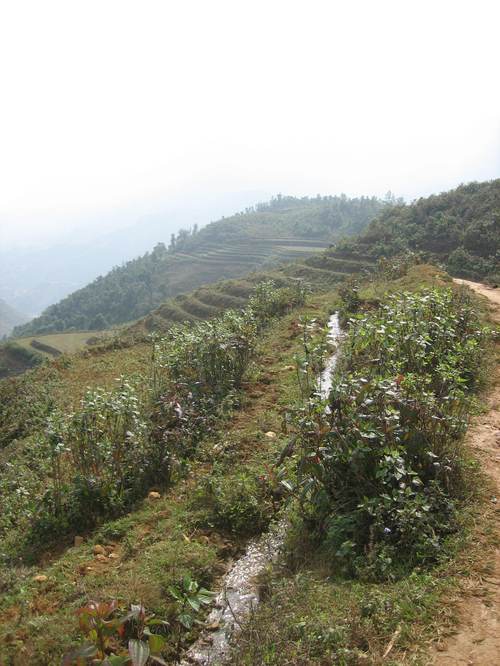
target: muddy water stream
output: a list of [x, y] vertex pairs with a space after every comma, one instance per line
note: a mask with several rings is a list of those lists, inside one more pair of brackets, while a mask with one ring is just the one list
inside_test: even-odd
[[[222, 588], [215, 600], [215, 605], [208, 617], [207, 624], [213, 631], [205, 630], [187, 652], [181, 662], [181, 666], [197, 664], [203, 666], [216, 666], [224, 663], [229, 655], [231, 637], [239, 628], [259, 602], [258, 586], [255, 578], [265, 570], [267, 566], [278, 559], [284, 542], [287, 526], [286, 520], [282, 520], [271, 527], [269, 531], [249, 542], [245, 552], [232, 566], [222, 580]], [[328, 359], [324, 369], [318, 379], [318, 391], [325, 398], [328, 394], [332, 385], [331, 375], [337, 363], [337, 349]], [[328, 322], [328, 341], [337, 345], [341, 334], [338, 313], [333, 313]]]

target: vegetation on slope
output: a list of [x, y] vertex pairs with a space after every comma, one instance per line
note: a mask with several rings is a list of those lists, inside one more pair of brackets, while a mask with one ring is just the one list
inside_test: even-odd
[[44, 359], [43, 355], [34, 349], [29, 349], [20, 344], [12, 340], [0, 345], [0, 379], [13, 375], [24, 373], [28, 369], [33, 368], [42, 363]]
[[63, 354], [70, 354], [94, 347], [107, 341], [113, 336], [113, 332], [98, 333], [86, 331], [82, 332], [70, 332], [59, 334], [49, 334], [41, 336], [11, 339], [4, 343], [0, 343], [0, 379], [15, 375], [21, 374], [40, 364], [45, 360], [54, 358]]
[[[258, 284], [272, 279], [277, 286], [296, 286], [299, 280], [313, 290], [327, 290], [353, 274], [366, 272], [375, 269], [376, 263], [373, 258], [367, 257], [332, 258], [327, 250], [305, 260], [288, 263], [279, 268], [251, 273], [239, 279], [224, 280], [208, 285], [203, 285], [190, 293], [178, 295], [168, 299], [144, 318], [129, 327], [123, 327], [105, 335], [78, 331], [21, 338], [14, 340], [17, 345], [33, 350], [33, 344], [35, 340], [65, 354], [94, 347], [94, 353], [101, 353], [103, 347], [115, 348], [125, 345], [133, 344], [153, 331], [164, 332], [172, 326], [180, 323], [201, 321], [221, 313], [228, 308], [236, 309], [243, 308]], [[10, 346], [0, 345], [0, 378], [21, 373], [34, 366], [27, 357], [11, 357]], [[46, 359], [49, 354], [41, 352]]]
[[[276, 289], [268, 282], [258, 287], [244, 311], [229, 311], [210, 321], [171, 328], [166, 337], [154, 342], [151, 375], [138, 377], [135, 381], [122, 377], [114, 389], [95, 388], [86, 391], [77, 409], [68, 412], [57, 409], [49, 402], [39, 408], [38, 423], [31, 421], [33, 428], [23, 453], [14, 466], [10, 455], [3, 466], [0, 487], [3, 509], [0, 528], [6, 558], [10, 547], [15, 557], [28, 549], [32, 551], [45, 542], [79, 531], [91, 529], [103, 520], [119, 515], [128, 509], [153, 485], [167, 486], [175, 476], [178, 463], [195, 451], [200, 438], [205, 437], [230, 407], [255, 350], [258, 333], [272, 318], [301, 303], [305, 297], [299, 285], [295, 290]], [[25, 407], [23, 421], [30, 418]]]
[[[283, 318], [273, 320], [257, 337], [258, 350], [225, 414], [200, 439], [186, 457], [176, 454], [171, 489], [160, 498], [158, 493], [124, 517], [105, 522], [87, 533], [84, 544], [53, 553], [48, 564], [14, 566], [5, 541], [2, 550], [12, 564], [0, 569], [0, 581], [4, 594], [0, 609], [4, 630], [0, 656], [7, 664], [55, 664], [64, 650], [82, 640], [73, 611], [83, 606], [80, 617], [89, 614], [88, 601], [117, 602], [117, 611], [109, 613], [108, 619], [127, 613], [131, 604], [142, 604], [153, 623], [149, 630], [160, 637], [162, 658], [171, 660], [196, 637], [204, 611], [198, 594], [203, 586], [211, 590], [249, 532], [262, 531], [280, 506], [283, 494], [275, 464], [280, 450], [289, 445], [291, 421], [282, 416], [302, 401], [291, 359], [303, 356], [304, 324], [311, 327], [321, 346], [321, 325], [328, 311], [338, 306], [338, 295], [332, 291], [308, 298], [310, 302]], [[323, 534], [324, 519], [310, 509], [294, 530], [307, 538], [305, 547], [293, 542], [292, 577], [279, 575], [261, 583], [271, 596], [242, 635], [241, 650], [234, 656], [234, 663], [324, 663], [325, 658], [347, 664], [382, 655], [395, 633], [399, 637], [393, 651], [405, 646], [435, 618], [440, 596], [448, 587], [432, 572], [430, 559], [423, 570], [406, 575], [399, 561], [392, 570], [400, 575], [398, 582], [366, 582], [364, 577], [351, 580], [357, 571], [370, 571], [369, 565], [346, 570], [341, 578], [332, 574], [332, 559], [344, 557], [333, 552]], [[1, 422], [15, 424], [15, 404], [21, 409], [20, 420], [31, 420], [33, 437], [18, 429], [6, 436], [3, 462], [17, 465], [24, 475], [33, 468], [30, 461], [48, 415], [63, 412], [71, 422], [82, 414], [79, 401], [87, 386], [102, 387], [116, 396], [121, 389], [111, 390], [116, 376], [121, 374], [138, 387], [151, 354], [151, 345], [140, 343], [123, 349], [109, 350], [91, 358], [59, 359], [25, 377], [2, 383], [3, 401], [11, 406], [11, 416]], [[194, 339], [179, 340], [186, 362], [178, 364], [170, 342], [178, 334], [173, 330], [154, 358], [163, 378], [169, 378], [169, 366], [180, 381], [180, 404], [189, 416], [184, 427], [197, 428], [182, 385], [186, 381], [183, 368], [189, 367], [187, 385], [197, 387], [208, 367], [202, 348]], [[345, 302], [358, 303], [366, 297], [369, 310], [376, 301], [386, 301], [385, 292], [442, 284], [442, 274], [426, 266], [409, 267], [404, 264], [354, 293], [347, 289]], [[178, 407], [168, 379], [168, 398], [154, 409], [168, 444], [176, 445], [175, 431], [162, 418], [171, 419]], [[123, 638], [138, 638], [136, 619], [131, 618], [106, 639], [106, 651], [126, 652]], [[310, 435], [306, 433], [296, 454], [306, 450]], [[290, 476], [297, 458], [291, 458], [286, 466]], [[30, 395], [19, 398], [21, 388]], [[307, 314], [302, 325], [297, 316]], [[62, 465], [69, 464], [63, 452]]]
[[311, 198], [278, 197], [267, 204], [261, 204], [240, 214], [210, 224], [201, 230], [182, 231], [172, 239], [168, 248], [160, 242], [153, 251], [114, 270], [45, 310], [43, 314], [26, 325], [15, 329], [16, 337], [65, 330], [103, 329], [112, 325], [137, 319], [145, 315], [170, 297], [222, 279], [238, 277], [251, 271], [286, 261], [299, 260], [319, 251], [342, 236], [358, 233], [384, 208], [385, 203], [375, 198], [319, 197]]
[[[428, 289], [412, 294], [397, 294], [389, 298], [379, 310], [350, 317], [342, 347], [342, 358], [335, 372], [332, 388], [326, 401], [309, 396], [296, 416], [300, 452], [297, 462], [296, 484], [304, 520], [328, 549], [335, 567], [357, 577], [387, 578], [437, 560], [443, 553], [447, 537], [456, 530], [457, 507], [466, 494], [468, 468], [460, 443], [471, 407], [471, 399], [479, 384], [488, 335], [481, 325], [469, 297], [451, 290]], [[309, 348], [304, 358], [307, 369], [311, 364]]]
[[488, 280], [494, 283], [500, 282], [500, 178], [493, 181], [463, 185], [448, 192], [419, 199], [411, 204], [386, 208], [356, 240], [343, 242], [330, 252], [332, 257], [376, 258], [397, 254], [407, 250], [421, 254], [429, 263], [442, 263], [451, 274], [475, 280]]
[[[341, 361], [334, 374], [332, 390], [325, 401], [315, 393], [308, 369], [317, 365], [325, 350], [322, 337], [306, 335], [304, 352], [299, 358], [302, 399], [292, 407], [295, 453], [286, 466], [290, 475], [286, 485], [294, 498], [291, 514], [294, 526], [287, 545], [287, 562], [261, 580], [266, 599], [244, 628], [231, 660], [236, 664], [273, 663], [341, 664], [420, 663], [418, 656], [432, 636], [436, 637], [451, 616], [450, 600], [456, 580], [451, 574], [472, 566], [461, 549], [470, 542], [468, 514], [477, 496], [478, 472], [462, 439], [481, 382], [488, 336], [477, 316], [477, 305], [462, 290], [437, 288], [418, 290], [423, 273], [412, 271], [414, 293], [395, 292], [386, 299], [376, 282], [367, 289], [368, 301], [358, 292], [345, 294], [344, 309], [359, 311], [348, 316]], [[382, 301], [382, 308], [373, 311], [373, 291]]]
[[[181, 480], [161, 499], [151, 499], [128, 516], [103, 524], [82, 547], [68, 549], [44, 569], [48, 580], [31, 580], [44, 564], [28, 568], [25, 563], [0, 568], [0, 584], [4, 593], [0, 608], [4, 633], [0, 642], [0, 660], [13, 664], [30, 663], [37, 664], [56, 663], [66, 646], [77, 639], [74, 610], [91, 597], [119, 597], [120, 605], [140, 601], [159, 618], [172, 622], [165, 656], [173, 655], [193, 633], [183, 628], [178, 645], [178, 610], [171, 591], [188, 574], [195, 580], [209, 585], [222, 570], [229, 555], [238, 549], [236, 538], [214, 524], [219, 523], [231, 524], [235, 516], [240, 516], [237, 532], [263, 529], [271, 517], [273, 509], [272, 494], [256, 477], [274, 460], [278, 443], [264, 436], [268, 430], [278, 430], [280, 421], [278, 402], [284, 400], [292, 376], [285, 368], [292, 358], [285, 348], [297, 344], [292, 314], [270, 322], [270, 331], [260, 330], [257, 341], [259, 353], [248, 370], [241, 389], [233, 394], [237, 399], [219, 426], [204, 433], [195, 456], [190, 454], [178, 460], [176, 471]], [[86, 385], [113, 384], [114, 373], [126, 373], [130, 380], [137, 382], [146, 373], [151, 347], [141, 344], [133, 348], [109, 352], [83, 364], [81, 357], [49, 379], [47, 367], [31, 383], [31, 390], [36, 380], [41, 393], [19, 403], [27, 409], [49, 392], [58, 410], [78, 408], [79, 396]], [[13, 495], [22, 494], [28, 480], [30, 455], [40, 436], [15, 441], [13, 432], [2, 463], [15, 465], [24, 482], [15, 486], [22, 491]], [[211, 506], [196, 497], [197, 485], [193, 479], [206, 479], [212, 467], [211, 478], [223, 491], [218, 504]], [[208, 348], [208, 340], [195, 357], [189, 352], [185, 357], [191, 368]], [[156, 362], [163, 367], [165, 350], [171, 359], [171, 346], [160, 341], [161, 353]], [[279, 312], [287, 302], [273, 297], [268, 303]], [[21, 607], [30, 615], [30, 622], [16, 620]], [[164, 400], [161, 414], [170, 417], [169, 400]], [[175, 432], [166, 432], [167, 441], [175, 446]], [[42, 418], [33, 426], [43, 436]], [[6, 382], [26, 384], [26, 377]], [[189, 384], [196, 387], [196, 375], [190, 375]], [[168, 378], [161, 366], [162, 381]], [[210, 492], [199, 485], [199, 493]], [[177, 414], [177, 426], [183, 424]], [[5, 557], [6, 541], [1, 549]], [[258, 308], [262, 314], [262, 299]], [[90, 479], [91, 470], [85, 472]]]

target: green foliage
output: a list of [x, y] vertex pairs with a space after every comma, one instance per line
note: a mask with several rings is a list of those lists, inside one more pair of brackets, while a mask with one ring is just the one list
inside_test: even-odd
[[[151, 372], [131, 381], [121, 376], [115, 389], [107, 390], [98, 388], [86, 392], [78, 408], [69, 413], [54, 408], [45, 389], [35, 395], [26, 394], [32, 414], [24, 407], [24, 421], [29, 415], [33, 437], [18, 454], [15, 465], [7, 459], [0, 461], [0, 487], [3, 509], [0, 519], [0, 535], [11, 535], [16, 545], [7, 538], [1, 555], [5, 558], [30, 555], [55, 538], [88, 530], [108, 519], [119, 516], [128, 510], [153, 487], [166, 487], [187, 470], [190, 458], [203, 438], [207, 438], [222, 421], [237, 401], [242, 380], [254, 356], [259, 333], [275, 316], [279, 316], [304, 301], [304, 290], [299, 282], [294, 288], [279, 288], [270, 282], [260, 285], [243, 311], [231, 310], [209, 321], [174, 327], [162, 338], [153, 337]], [[7, 391], [9, 410], [5, 409], [6, 425], [13, 420], [5, 435], [6, 446], [14, 445], [12, 427], [19, 426], [15, 413], [20, 403]], [[19, 387], [34, 388], [27, 379], [20, 383], [8, 382], [1, 388], [17, 394]]]
[[[415, 658], [416, 642], [428, 644], [436, 635], [436, 622], [439, 618], [439, 597], [446, 591], [450, 597], [450, 581], [443, 576], [435, 578], [424, 572], [416, 573], [393, 583], [368, 584], [356, 581], [343, 581], [325, 572], [313, 559], [314, 552], [310, 556], [303, 570], [290, 576], [283, 575], [282, 568], [267, 584], [268, 595], [243, 626], [229, 661], [236, 666], [250, 666], [264, 664], [276, 666], [288, 666], [292, 664], [354, 666], [385, 663], [393, 665], [408, 662], [425, 663], [425, 659]], [[389, 655], [384, 654], [391, 643], [394, 647]], [[449, 616], [449, 604], [444, 604], [444, 612]]]
[[427, 289], [415, 294], [395, 294], [380, 310], [351, 318], [342, 346], [342, 360], [333, 378], [333, 385], [327, 401], [312, 392], [296, 417], [301, 450], [297, 467], [297, 489], [305, 521], [349, 574], [377, 577], [391, 577], [418, 565], [433, 562], [444, 553], [447, 538], [457, 529], [456, 509], [467, 493], [467, 465], [460, 442], [471, 406], [472, 393], [478, 387], [489, 332], [482, 328], [469, 299], [450, 290]]
[[130, 383], [122, 379], [118, 388], [114, 391], [94, 390], [86, 393], [77, 412], [66, 415], [55, 412], [49, 417], [43, 444], [49, 470], [50, 485], [43, 496], [39, 513], [35, 518], [34, 533], [40, 536], [74, 530], [88, 529], [98, 522], [100, 518], [119, 514], [141, 496], [147, 486], [158, 479], [161, 473], [152, 460], [150, 443], [147, 436], [147, 426], [140, 414], [139, 398]]
[[215, 470], [213, 474], [205, 479], [196, 498], [196, 503], [201, 506], [206, 515], [205, 522], [210, 525], [237, 534], [251, 535], [261, 532], [268, 524], [273, 512], [273, 508], [268, 488], [262, 479], [258, 477], [256, 472], [252, 468], [239, 470], [229, 478]]
[[215, 318], [192, 326], [186, 325], [172, 327], [165, 336], [154, 342], [152, 386], [151, 390], [153, 431], [158, 443], [163, 439], [165, 432], [173, 432], [173, 423], [177, 422], [178, 443], [174, 449], [191, 450], [199, 439], [211, 431], [214, 417], [225, 411], [234, 394], [240, 387], [242, 379], [254, 353], [259, 331], [269, 323], [273, 317], [283, 315], [286, 311], [304, 302], [304, 288], [299, 283], [294, 289], [284, 288], [279, 289], [271, 282], [266, 282], [257, 287], [246, 308], [241, 311], [230, 310]]
[[167, 663], [160, 657], [167, 640], [163, 633], [154, 633], [151, 628], [165, 630], [169, 623], [156, 619], [153, 614], [148, 616], [142, 605], [132, 605], [131, 610], [123, 616], [118, 616], [119, 604], [115, 599], [109, 603], [92, 601], [78, 609], [79, 629], [88, 642], [72, 650], [63, 657], [62, 666], [84, 666], [89, 663], [102, 666], [142, 666]]
[[3, 346], [3, 350], [13, 359], [25, 365], [30, 368], [35, 366], [43, 362], [43, 357], [35, 351], [22, 346], [13, 341], [8, 341]]
[[500, 178], [493, 181], [463, 185], [448, 192], [417, 200], [411, 204], [387, 207], [357, 239], [341, 242], [331, 252], [331, 256], [374, 259], [396, 255], [408, 250], [416, 253], [432, 263], [443, 263], [452, 274], [475, 280], [486, 279], [497, 281], [500, 273]]
[[132, 605], [130, 610], [123, 614], [116, 599], [108, 603], [91, 601], [77, 611], [80, 631], [86, 639], [85, 643], [67, 653], [62, 660], [62, 666], [84, 665], [90, 663], [103, 666], [152, 666], [156, 664], [166, 664], [161, 654], [172, 649], [172, 638], [176, 644], [175, 657], [179, 656], [182, 644], [183, 633], [192, 629], [202, 608], [212, 602], [214, 593], [201, 586], [189, 575], [185, 575], [178, 585], [170, 587], [169, 593], [174, 602], [174, 624], [156, 618], [154, 614], [147, 614], [143, 605]]
[[183, 627], [188, 630], [192, 628], [198, 614], [203, 606], [209, 605], [213, 601], [214, 593], [201, 586], [188, 575], [183, 577], [181, 584], [170, 588], [170, 593], [176, 603], [176, 621]]
[[339, 293], [342, 303], [342, 315], [344, 319], [349, 314], [353, 314], [357, 312], [361, 305], [361, 300], [359, 296], [359, 284], [357, 280], [351, 278], [342, 283], [339, 288]]

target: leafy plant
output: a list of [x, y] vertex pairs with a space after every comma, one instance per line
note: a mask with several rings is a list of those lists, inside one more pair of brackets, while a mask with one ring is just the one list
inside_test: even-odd
[[479, 386], [489, 332], [482, 328], [469, 299], [450, 290], [430, 289], [414, 294], [395, 294], [378, 311], [360, 315], [349, 320], [347, 333], [343, 341], [341, 362], [336, 371], [328, 400], [321, 400], [313, 390], [297, 411], [295, 424], [301, 449], [297, 464], [294, 490], [298, 495], [304, 521], [350, 574], [389, 578], [416, 565], [433, 562], [444, 553], [446, 540], [457, 528], [456, 509], [466, 495], [468, 470], [461, 443], [474, 390]]
[[213, 601], [214, 593], [201, 586], [189, 576], [185, 576], [179, 586], [169, 588], [170, 593], [176, 602], [177, 608], [176, 620], [186, 629], [191, 629], [202, 606], [208, 605]]
[[262, 483], [253, 469], [247, 469], [237, 470], [228, 480], [216, 467], [211, 475], [205, 479], [196, 498], [197, 502], [208, 515], [207, 522], [220, 528], [236, 534], [251, 534], [261, 531], [268, 523], [272, 515], [273, 510], [268, 483]]
[[[90, 658], [92, 664], [104, 666], [146, 666], [146, 664], [167, 664], [162, 658], [161, 653], [166, 644], [166, 638], [161, 634], [152, 632], [151, 627], [165, 627], [169, 624], [146, 614], [145, 609], [140, 605], [133, 605], [126, 615], [116, 617], [119, 603], [115, 600], [109, 603], [92, 601], [77, 611], [80, 629], [88, 641], [65, 655], [62, 661], [62, 666], [85, 665]], [[125, 641], [127, 647], [122, 646]]]
[[[151, 373], [133, 379], [120, 377], [114, 390], [95, 388], [86, 392], [78, 408], [68, 414], [56, 408], [48, 397], [22, 391], [23, 401], [33, 410], [28, 422], [33, 432], [32, 439], [26, 443], [21, 465], [19, 456], [14, 466], [8, 458], [0, 462], [0, 490], [3, 510], [0, 519], [0, 534], [12, 534], [12, 541], [21, 540], [25, 546], [1, 539], [9, 546], [0, 552], [0, 557], [32, 557], [47, 543], [66, 534], [79, 533], [127, 511], [153, 487], [167, 487], [184, 473], [201, 440], [209, 436], [224, 420], [238, 401], [242, 382], [255, 354], [259, 333], [274, 319], [304, 301], [305, 290], [300, 280], [291, 287], [279, 288], [272, 282], [264, 282], [258, 286], [247, 307], [239, 311], [229, 310], [209, 321], [173, 327], [162, 337], [152, 337]], [[5, 416], [10, 435], [23, 432], [15, 413], [21, 403], [11, 401], [18, 385], [2, 387], [11, 407], [0, 404], [0, 414]], [[47, 368], [48, 382], [52, 375]]]

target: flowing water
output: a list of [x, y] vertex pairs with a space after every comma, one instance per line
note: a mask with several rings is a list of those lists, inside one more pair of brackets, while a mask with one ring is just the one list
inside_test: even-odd
[[[286, 521], [282, 520], [276, 524], [266, 533], [250, 541], [245, 552], [232, 566], [223, 579], [221, 591], [216, 598], [214, 608], [208, 616], [207, 624], [212, 630], [205, 630], [200, 637], [186, 653], [181, 666], [197, 664], [203, 666], [216, 666], [224, 663], [230, 653], [230, 638], [238, 630], [259, 602], [257, 576], [278, 559], [283, 546], [287, 527]], [[318, 391], [325, 398], [333, 385], [331, 375], [337, 361], [337, 350], [328, 359], [324, 369], [318, 379]], [[328, 322], [328, 341], [334, 344], [338, 342], [341, 333], [338, 313], [333, 313]]]
[[[327, 398], [332, 386], [332, 373], [336, 365], [338, 357], [337, 349], [327, 360], [324, 369], [321, 373], [318, 382], [318, 390], [323, 398]], [[328, 324], [328, 331], [327, 340], [335, 345], [339, 342], [341, 333], [339, 317], [338, 313], [334, 313], [329, 319]]]

